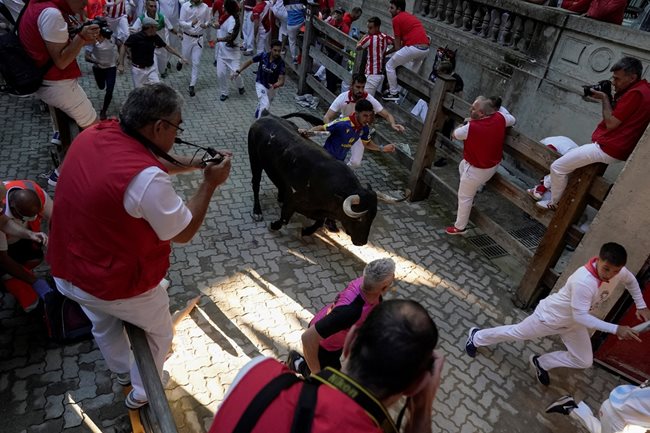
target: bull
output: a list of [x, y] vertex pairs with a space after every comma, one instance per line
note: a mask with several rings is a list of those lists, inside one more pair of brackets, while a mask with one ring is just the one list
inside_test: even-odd
[[322, 123], [319, 119], [304, 113], [293, 113], [282, 118], [271, 115], [264, 115], [251, 125], [248, 136], [248, 149], [254, 198], [253, 217], [257, 222], [263, 219], [259, 198], [259, 190], [263, 170], [278, 189], [278, 199], [281, 203], [281, 211], [280, 218], [270, 224], [270, 229], [276, 231], [288, 223], [295, 212], [316, 221], [310, 226], [302, 229], [302, 236], [312, 235], [318, 228], [322, 227], [326, 218], [339, 221], [354, 244], [359, 246], [367, 243], [371, 225], [377, 213], [377, 194], [369, 188], [364, 189], [350, 168], [327, 153], [322, 147], [298, 133], [296, 125], [285, 119], [293, 117], [300, 117], [312, 123]]

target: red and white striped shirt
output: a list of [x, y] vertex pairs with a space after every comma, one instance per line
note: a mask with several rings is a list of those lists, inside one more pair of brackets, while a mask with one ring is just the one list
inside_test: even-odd
[[382, 72], [383, 61], [388, 45], [394, 45], [394, 38], [384, 33], [381, 32], [376, 34], [368, 34], [357, 44], [363, 48], [367, 48], [368, 52], [367, 61], [365, 71], [365, 75], [374, 75], [383, 73]]
[[124, 0], [116, 0], [112, 1], [106, 1], [105, 7], [106, 13], [106, 17], [113, 18], [118, 18], [122, 16], [122, 15], [126, 15], [126, 5]]

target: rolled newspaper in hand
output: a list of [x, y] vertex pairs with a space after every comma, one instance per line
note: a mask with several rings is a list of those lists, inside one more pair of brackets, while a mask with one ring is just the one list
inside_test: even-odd
[[650, 330], [650, 320], [649, 320], [633, 327], [632, 326], [632, 330], [638, 333], [640, 333], [645, 332]]

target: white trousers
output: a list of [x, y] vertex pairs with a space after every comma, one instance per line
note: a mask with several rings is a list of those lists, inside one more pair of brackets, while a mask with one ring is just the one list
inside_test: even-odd
[[421, 99], [419, 99], [411, 111], [411, 114], [421, 119], [422, 122], [425, 122], [427, 113], [428, 113], [428, 103]]
[[263, 110], [270, 110], [270, 104], [274, 98], [277, 92], [276, 88], [267, 89], [265, 86], [257, 82], [256, 81], [255, 86], [258, 99], [258, 105], [256, 113], [256, 118], [260, 118]]
[[255, 43], [256, 43], [256, 54], [260, 54], [268, 50], [267, 44], [268, 40], [268, 33], [264, 30], [262, 26], [260, 25]]
[[[229, 93], [231, 78], [240, 67], [240, 58], [232, 59], [225, 59], [221, 57], [217, 61], [217, 66], [216, 70], [217, 74], [217, 79], [221, 95], [229, 96]], [[237, 87], [240, 88], [245, 87], [241, 75], [238, 75], [234, 80]]]
[[243, 38], [243, 45], [247, 51], [252, 51], [254, 47], [254, 24], [251, 20], [252, 12], [251, 10], [245, 10], [243, 16], [242, 28]]
[[381, 91], [382, 86], [384, 79], [384, 74], [372, 74], [366, 76], [367, 81], [366, 82], [364, 90], [371, 96], [373, 96], [377, 90]]
[[287, 11], [284, 6], [283, 2], [276, 1], [272, 7], [272, 11], [274, 15], [276, 20], [279, 24], [278, 38], [281, 42], [284, 35], [287, 35]]
[[158, 73], [157, 63], [155, 60], [152, 66], [145, 68], [138, 68], [132, 65], [132, 77], [134, 88], [137, 88], [147, 84], [157, 83], [161, 82]]
[[128, 322], [143, 329], [146, 335], [158, 373], [162, 377], [163, 365], [172, 343], [173, 333], [172, 321], [169, 309], [169, 300], [166, 290], [159, 285], [140, 295], [127, 299], [108, 301], [97, 298], [64, 280], [55, 277], [57, 287], [65, 296], [78, 302], [93, 324], [92, 332], [110, 370], [116, 373], [123, 373], [130, 372], [132, 385], [134, 390], [134, 397], [139, 400], [146, 400], [146, 394], [143, 387], [142, 380], [136, 365], [131, 360], [130, 345], [122, 322]]
[[497, 171], [498, 165], [486, 169], [478, 168], [473, 166], [463, 159], [459, 165], [459, 169], [460, 179], [458, 191], [458, 202], [457, 217], [454, 225], [457, 229], [462, 230], [467, 226], [473, 202], [474, 197], [483, 184], [485, 184]]
[[551, 164], [550, 183], [552, 188], [551, 203], [556, 204], [558, 203], [568, 183], [568, 175], [578, 168], [595, 163], [604, 163], [609, 164], [620, 161], [603, 152], [597, 143], [591, 143], [580, 146], [568, 152], [564, 155], [556, 160]]
[[155, 62], [159, 75], [165, 72], [167, 63], [169, 58], [169, 52], [164, 48], [156, 48], [154, 51]]
[[386, 64], [386, 75], [388, 82], [390, 92], [398, 92], [400, 89], [398, 85], [396, 73], [396, 68], [403, 65], [414, 72], [418, 72], [422, 64], [429, 52], [428, 48], [424, 50], [411, 46], [405, 46], [395, 52]]
[[184, 35], [182, 42], [182, 56], [191, 63], [191, 73], [190, 86], [195, 86], [198, 78], [201, 56], [202, 53], [203, 37], [196, 38]]
[[287, 26], [287, 31], [289, 44], [289, 48], [291, 56], [293, 61], [296, 61], [299, 53], [299, 49], [297, 45], [297, 36], [301, 27], [303, 26], [304, 22], [297, 25]]
[[36, 94], [43, 102], [53, 107], [60, 109], [76, 122], [79, 127], [85, 128], [93, 124], [97, 118], [97, 114], [91, 102], [76, 78], [56, 81], [46, 81], [38, 90]]
[[516, 325], [506, 325], [493, 328], [483, 329], [475, 333], [473, 341], [476, 346], [486, 346], [508, 341], [524, 341], [552, 335], [559, 335], [567, 350], [568, 351], [559, 351], [541, 355], [538, 359], [540, 366], [546, 370], [560, 367], [577, 368], [582, 369], [590, 367], [593, 361], [592, 348], [587, 327], [575, 324], [571, 326], [559, 326], [540, 320], [542, 319], [535, 312]]

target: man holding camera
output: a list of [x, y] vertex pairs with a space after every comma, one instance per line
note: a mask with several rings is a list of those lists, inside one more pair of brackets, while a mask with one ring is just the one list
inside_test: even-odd
[[365, 433], [400, 432], [386, 410], [404, 395], [409, 397], [406, 407], [408, 420], [402, 431], [406, 433], [431, 433], [433, 402], [440, 384], [444, 359], [435, 349], [438, 338], [436, 325], [422, 306], [414, 301], [400, 300], [388, 300], [376, 307], [360, 327], [354, 326], [345, 338], [341, 371], [329, 367], [306, 382], [299, 379], [283, 364], [273, 359], [261, 356], [250, 361], [237, 375], [216, 415], [209, 433], [228, 433], [236, 431], [287, 433], [296, 429], [320, 433], [328, 432]]
[[[123, 328], [123, 320], [145, 330], [159, 376], [172, 341], [172, 326], [168, 298], [163, 279], [168, 270], [171, 242], [188, 243], [200, 228], [215, 190], [228, 178], [231, 164], [231, 152], [222, 152], [223, 160], [217, 163], [169, 155], [182, 124], [181, 97], [175, 90], [163, 84], [151, 84], [133, 89], [120, 111], [119, 122], [112, 120], [102, 122], [82, 132], [72, 144], [62, 171], [51, 222], [50, 241], [47, 257], [59, 291], [80, 304], [93, 324], [93, 334], [109, 368], [117, 374], [118, 383], [125, 385], [131, 382], [134, 387], [125, 400], [127, 407], [135, 409], [147, 404], [147, 398], [137, 366], [131, 364], [129, 343]], [[170, 175], [203, 167], [203, 177], [195, 194], [185, 203], [173, 189]]]
[[[78, 82], [81, 72], [76, 59], [84, 45], [94, 44], [99, 34], [99, 26], [95, 24], [84, 26], [72, 37], [69, 32], [67, 17], [82, 12], [85, 4], [84, 0], [52, 0], [48, 1], [30, 1], [19, 24], [19, 38], [26, 53], [34, 60], [37, 67], [47, 69], [42, 85], [36, 94], [43, 102], [64, 112], [82, 129], [86, 128], [96, 122], [97, 114], [91, 102]], [[58, 168], [50, 176], [48, 183], [55, 186], [58, 179]]]
[[592, 134], [592, 143], [580, 146], [554, 161], [551, 166], [551, 199], [538, 201], [537, 205], [544, 209], [555, 210], [567, 185], [569, 174], [581, 167], [594, 163], [603, 163], [608, 164], [626, 160], [632, 152], [650, 122], [650, 84], [644, 79], [640, 79], [644, 68], [638, 58], [624, 57], [609, 69], [613, 73], [611, 81], [615, 92], [612, 102], [607, 93], [593, 88], [589, 90], [589, 97], [600, 100], [602, 107], [602, 119]]

